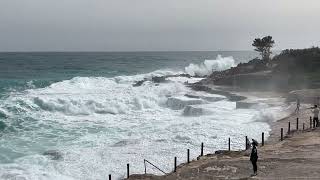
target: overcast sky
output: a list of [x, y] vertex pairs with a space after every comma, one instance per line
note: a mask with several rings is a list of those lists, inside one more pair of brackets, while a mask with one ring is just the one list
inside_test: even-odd
[[301, 48], [320, 45], [320, 0], [0, 0], [0, 51], [152, 51], [181, 50], [251, 50], [252, 39], [271, 34], [276, 42], [275, 49], [294, 48]]

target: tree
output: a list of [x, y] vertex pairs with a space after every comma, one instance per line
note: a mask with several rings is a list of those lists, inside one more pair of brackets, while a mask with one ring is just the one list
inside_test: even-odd
[[253, 42], [252, 46], [256, 47], [255, 48], [254, 50], [258, 52], [260, 52], [261, 56], [262, 56], [262, 60], [270, 61], [270, 55], [272, 54], [271, 49], [275, 43], [273, 39], [272, 41], [272, 36], [267, 36], [260, 39], [261, 38], [256, 38]]

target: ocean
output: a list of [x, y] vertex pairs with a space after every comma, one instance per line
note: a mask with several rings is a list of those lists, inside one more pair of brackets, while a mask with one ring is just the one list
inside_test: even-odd
[[[172, 77], [163, 83], [155, 83], [149, 80], [154, 76], [171, 75], [184, 73], [192, 75], [206, 75], [215, 70], [222, 70], [235, 66], [241, 62], [246, 62], [258, 56], [254, 51], [237, 51], [217, 52], [210, 52], [62, 52], [0, 53], [0, 179], [51, 180], [76, 180], [107, 179], [109, 173], [116, 179], [126, 177], [126, 164], [130, 163], [130, 173], [144, 173], [144, 158], [167, 172], [172, 171], [174, 157], [178, 158], [178, 164], [186, 161], [187, 149], [190, 149], [191, 158], [195, 159], [200, 153], [200, 144], [204, 142], [204, 153], [212, 153], [216, 150], [228, 148], [228, 140], [230, 136], [232, 149], [244, 149], [244, 136], [259, 139], [262, 131], [267, 135], [270, 128], [268, 121], [274, 120], [273, 113], [283, 108], [264, 105], [249, 109], [237, 109], [235, 103], [220, 95], [194, 91], [185, 86], [185, 82], [197, 82], [202, 78]], [[147, 173], [161, 174], [161, 173], [147, 164]], [[136, 81], [147, 80], [140, 86], [133, 86]]]

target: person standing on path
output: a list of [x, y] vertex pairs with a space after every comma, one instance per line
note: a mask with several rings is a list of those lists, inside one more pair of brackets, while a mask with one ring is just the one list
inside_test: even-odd
[[252, 150], [250, 156], [250, 160], [253, 166], [253, 168], [254, 174], [253, 172], [252, 176], [256, 176], [257, 174], [257, 164], [258, 156], [257, 147], [256, 147], [258, 144], [256, 140], [252, 139]]
[[313, 120], [316, 124], [316, 127], [319, 127], [319, 116], [318, 118], [319, 114], [319, 110], [318, 105], [314, 105], [314, 109], [312, 110], [313, 116]]

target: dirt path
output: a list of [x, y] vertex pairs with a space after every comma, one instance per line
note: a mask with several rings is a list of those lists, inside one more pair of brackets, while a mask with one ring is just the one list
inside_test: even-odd
[[[305, 109], [298, 114], [294, 114], [289, 117], [273, 123], [270, 136], [265, 146], [258, 148], [259, 157], [258, 164], [258, 176], [253, 177], [249, 176], [252, 172], [252, 167], [249, 158], [250, 150], [246, 152], [228, 152], [222, 155], [208, 155], [200, 158], [200, 160], [194, 161], [188, 164], [183, 164], [178, 167], [176, 172], [164, 176], [144, 175], [134, 175], [130, 176], [130, 179], [163, 179], [169, 180], [178, 179], [195, 179], [199, 180], [212, 179], [320, 179], [320, 129], [310, 129], [309, 122], [310, 110]], [[280, 129], [283, 128], [285, 137], [284, 141], [280, 141]], [[296, 118], [299, 117], [299, 131], [296, 130]], [[287, 134], [289, 120], [291, 123], [291, 133]], [[303, 124], [305, 122], [305, 130], [302, 130]]]

